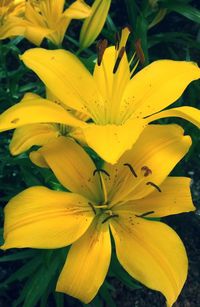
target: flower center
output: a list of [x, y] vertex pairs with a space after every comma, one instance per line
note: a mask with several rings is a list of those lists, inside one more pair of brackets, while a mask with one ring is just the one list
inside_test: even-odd
[[118, 215], [113, 213], [111, 209], [109, 208], [109, 204], [105, 204], [101, 205], [102, 204], [96, 205], [91, 204], [93, 203], [88, 203], [92, 209], [95, 214], [95, 215], [99, 216], [99, 220], [100, 218], [101, 223], [105, 223], [106, 222], [112, 218], [117, 218], [118, 216]]

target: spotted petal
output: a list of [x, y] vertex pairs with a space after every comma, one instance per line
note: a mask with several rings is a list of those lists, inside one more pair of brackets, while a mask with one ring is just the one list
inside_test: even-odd
[[127, 151], [121, 158], [117, 164], [113, 166], [105, 163], [105, 169], [110, 175], [110, 180], [107, 180], [108, 198], [114, 203], [127, 200], [136, 200], [144, 197], [153, 191], [155, 191], [155, 187], [147, 182], [151, 182], [159, 186], [166, 178], [171, 171], [187, 152], [191, 144], [191, 137], [183, 135], [183, 129], [177, 125], [150, 125], [145, 128], [140, 137], [131, 150]]
[[110, 261], [111, 253], [111, 245], [108, 224], [99, 223], [97, 219], [96, 219], [85, 234], [76, 242], [72, 246], [68, 254], [66, 262], [57, 283], [56, 290], [67, 294], [77, 298], [85, 303], [89, 303], [94, 297], [97, 293], [104, 280], [107, 273]]
[[38, 186], [27, 189], [11, 199], [5, 208], [4, 238], [5, 242], [1, 249], [30, 247], [35, 248], [56, 248], [63, 247], [70, 244], [79, 238], [87, 229], [93, 219], [94, 213], [88, 204], [88, 200], [81, 196], [76, 194], [58, 191], [52, 191], [47, 188]]
[[141, 218], [137, 218], [132, 212], [121, 213], [120, 210], [115, 212], [120, 217], [110, 220], [111, 228], [115, 243], [117, 256], [121, 264], [130, 275], [151, 289], [159, 291], [166, 297], [168, 306], [172, 306], [177, 299], [184, 284], [187, 276], [188, 266], [188, 262], [185, 249], [178, 235], [169, 227], [162, 223], [153, 221], [148, 221]]
[[101, 192], [100, 183], [97, 176], [93, 176], [93, 172], [97, 168], [91, 159], [82, 148], [76, 143], [72, 139], [64, 137], [60, 137], [53, 140], [38, 150], [36, 156], [31, 155], [32, 160], [37, 164], [38, 159], [39, 161], [39, 165], [44, 162], [44, 166], [48, 165], [52, 170], [58, 179], [66, 188], [75, 193], [83, 195], [89, 199], [96, 201], [101, 201]]

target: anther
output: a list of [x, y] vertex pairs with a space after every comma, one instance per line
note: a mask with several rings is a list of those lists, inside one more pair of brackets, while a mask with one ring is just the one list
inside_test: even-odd
[[110, 177], [109, 173], [103, 169], [95, 169], [93, 173], [93, 175], [94, 177], [96, 173], [103, 173], [107, 176]]
[[138, 177], [131, 164], [127, 163], [125, 163], [124, 166], [127, 166], [130, 170], [133, 175], [133, 176], [137, 178]]
[[112, 214], [114, 215], [111, 215], [105, 218], [102, 222], [102, 224], [103, 224], [109, 220], [109, 219], [118, 217], [120, 216], [116, 214]]
[[98, 66], [100, 66], [101, 65], [104, 53], [108, 45], [108, 41], [105, 39], [101, 40], [97, 43], [97, 57], [98, 55], [97, 62]]
[[113, 73], [114, 75], [117, 71], [121, 61], [125, 52], [125, 47], [123, 46], [120, 50], [116, 61], [113, 69]]
[[89, 201], [88, 204], [92, 209], [95, 215], [96, 215], [96, 211], [93, 205], [92, 205]]
[[156, 212], [154, 211], [151, 211], [144, 213], [140, 215], [134, 215], [137, 217], [141, 217], [142, 218], [154, 213]]
[[163, 192], [161, 190], [155, 183], [151, 182], [147, 182], [146, 185], [150, 185], [157, 189], [159, 192]]
[[148, 166], [144, 166], [140, 169], [143, 171], [144, 171], [144, 177], [146, 177], [152, 174], [152, 170], [147, 167]]
[[134, 44], [135, 46], [136, 53], [138, 58], [143, 66], [144, 62], [145, 64], [145, 58], [143, 50], [142, 51], [141, 40], [139, 39], [137, 39]]

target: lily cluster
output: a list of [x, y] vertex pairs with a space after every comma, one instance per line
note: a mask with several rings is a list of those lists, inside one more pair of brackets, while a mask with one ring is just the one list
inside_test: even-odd
[[[28, 188], [10, 200], [5, 208], [4, 243], [0, 249], [23, 248], [55, 249], [71, 245], [66, 261], [57, 282], [56, 291], [66, 293], [87, 303], [93, 299], [104, 281], [109, 268], [112, 248], [116, 250], [117, 258], [125, 270], [133, 277], [148, 287], [161, 292], [166, 298], [168, 306], [172, 306], [178, 297], [187, 277], [188, 263], [186, 252], [182, 242], [175, 231], [160, 221], [161, 217], [195, 210], [190, 194], [190, 179], [185, 177], [170, 177], [170, 173], [176, 165], [187, 153], [191, 145], [191, 136], [185, 136], [182, 128], [174, 124], [167, 125], [151, 124], [156, 120], [167, 117], [178, 117], [188, 120], [200, 128], [200, 110], [189, 106], [165, 109], [179, 98], [189, 83], [200, 77], [200, 69], [195, 63], [183, 61], [161, 60], [156, 61], [134, 74], [138, 66], [138, 55], [134, 54], [130, 61], [126, 52], [126, 45], [130, 32], [129, 28], [124, 28], [116, 45], [108, 47], [105, 39], [98, 44], [98, 55], [93, 74], [91, 74], [79, 59], [69, 51], [37, 48], [28, 50], [20, 57], [24, 64], [35, 73], [44, 83], [46, 90], [46, 98], [28, 92], [21, 101], [0, 115], [0, 131], [15, 129], [10, 145], [10, 151], [13, 156], [28, 151], [35, 145], [39, 146], [38, 150], [31, 151], [30, 158], [36, 166], [50, 168], [64, 189], [60, 192], [41, 186]], [[62, 41], [67, 27], [72, 18], [86, 18], [81, 33], [81, 49], [89, 46], [102, 29], [111, 1], [95, 1], [91, 9], [81, 0], [77, 0], [64, 11], [64, 1], [30, 1], [3, 1], [0, 8], [2, 12], [0, 32], [3, 38], [10, 36], [23, 35], [39, 46], [45, 36], [58, 46]], [[102, 161], [102, 166], [98, 168], [84, 147], [90, 147]], [[98, 22], [98, 17], [103, 11], [105, 18]], [[110, 238], [114, 238], [114, 247]]]
[[[80, 43], [81, 47], [88, 47], [95, 39], [103, 27], [110, 5], [111, 0], [95, 0], [91, 8], [82, 0], [76, 0], [69, 6], [65, 9], [65, 0], [1, 0], [0, 7], [0, 39], [4, 39], [10, 37], [20, 35], [26, 37], [29, 41], [38, 46], [40, 45], [45, 37], [54, 44], [60, 46], [64, 38], [65, 33], [72, 19], [85, 19], [85, 23], [83, 25], [80, 36]], [[89, 32], [88, 29], [88, 24], [92, 24]], [[97, 28], [95, 22], [99, 22]]]

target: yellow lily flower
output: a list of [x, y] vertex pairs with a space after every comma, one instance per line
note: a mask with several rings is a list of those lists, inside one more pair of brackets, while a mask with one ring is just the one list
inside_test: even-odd
[[[129, 31], [125, 29], [122, 34], [122, 38], [118, 48], [110, 47], [105, 50], [100, 49], [100, 56], [96, 65], [93, 77], [75, 55], [67, 51], [61, 50], [48, 50], [37, 48], [26, 51], [21, 57], [24, 63], [38, 75], [50, 91], [61, 101], [60, 105], [41, 99], [28, 96], [24, 98], [23, 102], [12, 107], [0, 115], [0, 131], [12, 129], [28, 124], [37, 123], [58, 123], [81, 128], [87, 143], [103, 160], [113, 164], [117, 162], [121, 155], [132, 147], [145, 127], [154, 120], [164, 117], [175, 116], [189, 120], [200, 128], [200, 110], [187, 106], [161, 111], [178, 99], [188, 84], [200, 77], [200, 69], [193, 62], [166, 60], [159, 60], [152, 63], [140, 71], [132, 78], [126, 54], [124, 50]], [[73, 117], [67, 110], [69, 107], [87, 115], [93, 122], [86, 123]]]
[[[0, 37], [1, 39], [15, 35], [24, 35], [28, 40], [37, 45], [40, 45], [45, 36], [56, 45], [60, 45], [63, 41], [64, 35], [72, 19], [82, 19], [88, 17], [91, 13], [91, 8], [82, 0], [77, 0], [73, 3], [65, 10], [64, 9], [65, 0], [43, 0], [39, 1], [35, 0], [19, 1], [8, 1], [11, 8], [15, 6], [16, 8], [15, 10], [7, 9], [7, 15], [9, 15], [9, 18], [3, 20], [3, 27], [0, 32]], [[14, 19], [10, 15], [15, 13], [18, 17]], [[15, 22], [19, 26], [15, 29]], [[16, 4], [12, 3], [16, 2]]]
[[14, 36], [19, 35], [23, 35], [24, 33], [24, 29], [25, 23], [21, 19], [24, 14], [26, 1], [24, 0], [1, 0], [0, 5], [0, 39], [5, 39], [5, 38]]
[[50, 167], [61, 184], [72, 192], [58, 191], [53, 191], [45, 187], [40, 186], [28, 188], [10, 200], [5, 208], [4, 243], [2, 249], [31, 247], [32, 248], [60, 248], [73, 243], [57, 283], [56, 290], [71, 295], [86, 303], [92, 300], [105, 279], [109, 266], [111, 254], [111, 242], [109, 228], [112, 233], [115, 243], [118, 260], [128, 273], [146, 286], [163, 293], [170, 307], [175, 302], [187, 277], [188, 263], [185, 249], [179, 237], [171, 228], [160, 222], [148, 220], [148, 217], [160, 217], [194, 210], [189, 187], [190, 179], [182, 177], [166, 177], [178, 162], [187, 152], [191, 144], [190, 136], [183, 136], [183, 131], [178, 125], [170, 125], [164, 126], [152, 125], [145, 128], [132, 150], [124, 154], [115, 166], [105, 163], [102, 169], [97, 170], [95, 164], [82, 148], [70, 138], [60, 137], [53, 140], [40, 149], [33, 158], [45, 167]]
[[25, 33], [25, 37], [35, 44], [40, 45], [45, 36], [56, 45], [60, 45], [63, 41], [64, 35], [72, 19], [82, 19], [87, 17], [91, 14], [91, 10], [89, 6], [82, 0], [77, 0], [65, 10], [64, 9], [65, 0], [43, 0], [39, 1], [35, 0], [28, 0], [26, 5], [25, 18], [27, 21], [27, 25]]
[[[28, 124], [21, 127], [15, 129], [14, 133], [9, 145], [9, 149], [12, 155], [17, 155], [22, 153], [28, 150], [35, 145], [40, 146], [44, 145], [53, 139], [58, 137], [62, 135], [62, 136], [69, 137], [73, 138], [83, 145], [87, 145], [85, 139], [81, 129], [77, 127], [69, 126], [65, 124], [49, 123], [34, 123], [32, 124]], [[68, 109], [68, 112], [80, 120], [84, 121], [89, 120], [87, 116], [79, 112]], [[57, 104], [61, 102], [47, 90], [47, 99], [52, 99], [50, 100]], [[26, 94], [26, 100], [29, 96], [29, 99], [38, 99], [42, 101], [38, 95], [34, 94]], [[46, 102], [43, 98], [44, 103]]]

